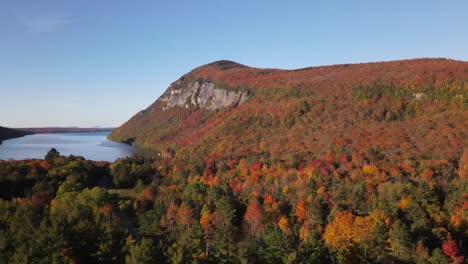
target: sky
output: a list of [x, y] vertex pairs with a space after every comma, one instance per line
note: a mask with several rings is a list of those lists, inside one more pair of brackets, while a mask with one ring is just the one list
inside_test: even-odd
[[468, 61], [468, 0], [443, 0], [341, 1], [267, 1], [177, 0], [169, 1], [147, 0], [130, 1], [118, 0], [0, 0], [0, 126], [15, 127], [69, 126], [92, 127], [117, 127], [156, 100], [174, 80], [198, 66], [222, 59], [232, 60], [252, 67], [290, 69], [323, 65], [407, 59], [423, 57], [440, 57]]

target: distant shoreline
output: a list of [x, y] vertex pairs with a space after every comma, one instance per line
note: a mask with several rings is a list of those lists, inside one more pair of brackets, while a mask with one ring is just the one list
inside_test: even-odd
[[90, 128], [68, 127], [49, 127], [27, 128], [10, 128], [0, 127], [0, 146], [2, 143], [2, 141], [21, 137], [28, 135], [38, 134], [57, 133], [85, 133], [90, 132], [88, 133], [97, 132], [112, 132], [113, 128]]
[[37, 128], [17, 128], [20, 130], [30, 132], [35, 134], [54, 133], [68, 133], [89, 132], [110, 132], [115, 129], [113, 128], [89, 128], [69, 127], [41, 127]]
[[22, 137], [27, 135], [34, 134], [33, 132], [16, 129], [14, 129], [3, 127], [0, 126], [0, 146], [2, 143], [2, 141], [14, 138]]

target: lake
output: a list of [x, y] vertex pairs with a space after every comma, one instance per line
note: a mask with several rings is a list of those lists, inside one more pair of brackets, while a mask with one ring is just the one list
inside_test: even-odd
[[114, 161], [118, 158], [122, 157], [131, 156], [138, 151], [137, 149], [126, 144], [110, 141], [105, 137], [111, 132], [88, 132], [84, 133], [64, 133], [42, 134], [29, 135], [24, 137], [11, 139], [3, 141], [0, 147], [0, 159], [6, 160], [9, 159], [23, 159], [34, 158], [43, 159], [47, 153], [52, 148], [57, 149], [61, 155], [67, 156], [72, 154], [78, 156], [82, 156], [86, 159], [100, 161]]

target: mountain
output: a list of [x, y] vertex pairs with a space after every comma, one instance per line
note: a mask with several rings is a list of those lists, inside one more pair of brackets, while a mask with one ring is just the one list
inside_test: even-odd
[[31, 132], [15, 129], [14, 129], [3, 127], [0, 126], [0, 145], [2, 141], [5, 140], [13, 138], [20, 137], [27, 135], [32, 134]]
[[328, 153], [339, 153], [347, 155], [372, 152], [391, 160], [403, 160], [429, 157], [433, 158], [458, 159], [467, 145], [468, 117], [468, 62], [440, 59], [414, 59], [397, 61], [326, 66], [289, 70], [252, 68], [232, 61], [218, 61], [197, 68], [179, 78], [148, 108], [138, 113], [108, 136], [112, 140], [130, 143], [141, 148], [169, 151], [184, 149], [193, 154], [240, 157], [257, 156], [273, 159], [303, 160], [310, 157]]

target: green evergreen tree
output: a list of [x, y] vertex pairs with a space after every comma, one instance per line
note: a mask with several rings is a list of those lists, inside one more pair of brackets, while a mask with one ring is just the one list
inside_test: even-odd
[[258, 241], [258, 253], [263, 263], [282, 263], [284, 258], [292, 252], [292, 243], [291, 238], [285, 235], [278, 227], [269, 225], [262, 233]]
[[51, 163], [58, 157], [60, 156], [60, 152], [59, 152], [54, 148], [53, 148], [49, 150], [45, 157], [45, 160]]
[[430, 264], [448, 264], [449, 262], [448, 260], [445, 256], [440, 248], [435, 248], [437, 249], [434, 249], [431, 255], [428, 260]]
[[428, 223], [427, 216], [425, 212], [418, 203], [414, 202], [411, 202], [409, 207], [407, 211], [406, 217], [410, 222], [411, 220], [411, 232], [419, 234], [420, 231], [426, 229], [428, 225]]
[[224, 225], [217, 229], [217, 230], [210, 245], [211, 245], [210, 256], [208, 256], [217, 263], [235, 263], [237, 249], [235, 241], [236, 228], [231, 224], [227, 224], [229, 225]]
[[411, 242], [410, 240], [409, 233], [408, 229], [404, 223], [397, 219], [393, 224], [389, 234], [389, 244], [394, 256], [401, 261], [405, 261], [409, 260], [410, 256], [410, 249], [409, 247]]
[[375, 238], [374, 242], [373, 240], [371, 251], [369, 252], [371, 260], [376, 263], [387, 263], [388, 258], [387, 257], [389, 252], [388, 251], [388, 238], [389, 234], [386, 225], [382, 223], [377, 225], [376, 226], [374, 230]]
[[145, 238], [144, 237], [141, 241], [136, 243], [132, 243], [129, 247], [129, 252], [127, 256], [125, 258], [125, 263], [128, 264], [146, 264], [157, 263], [155, 259], [153, 257], [153, 253], [152, 253], [154, 249], [152, 240]]
[[144, 189], [145, 187], [143, 181], [140, 179], [138, 179], [133, 189], [136, 193], [141, 193]]
[[325, 263], [329, 262], [326, 255], [326, 248], [323, 244], [323, 240], [321, 238], [319, 233], [312, 230], [307, 239], [302, 242], [299, 247], [296, 259], [296, 263], [311, 264], [316, 264]]
[[174, 264], [178, 264], [189, 263], [191, 259], [191, 256], [189, 256], [187, 248], [188, 248], [187, 241], [183, 239], [181, 239], [173, 243], [168, 247], [166, 248], [165, 253], [165, 254], [168, 259], [168, 263]]
[[236, 211], [235, 210], [228, 199], [226, 197], [222, 197], [216, 201], [216, 206], [218, 211], [222, 212], [226, 220], [217, 226], [216, 231], [212, 240], [211, 245], [211, 251], [210, 258], [214, 259], [218, 263], [233, 263], [236, 256], [237, 249], [236, 244], [236, 234], [238, 230], [234, 224]]

